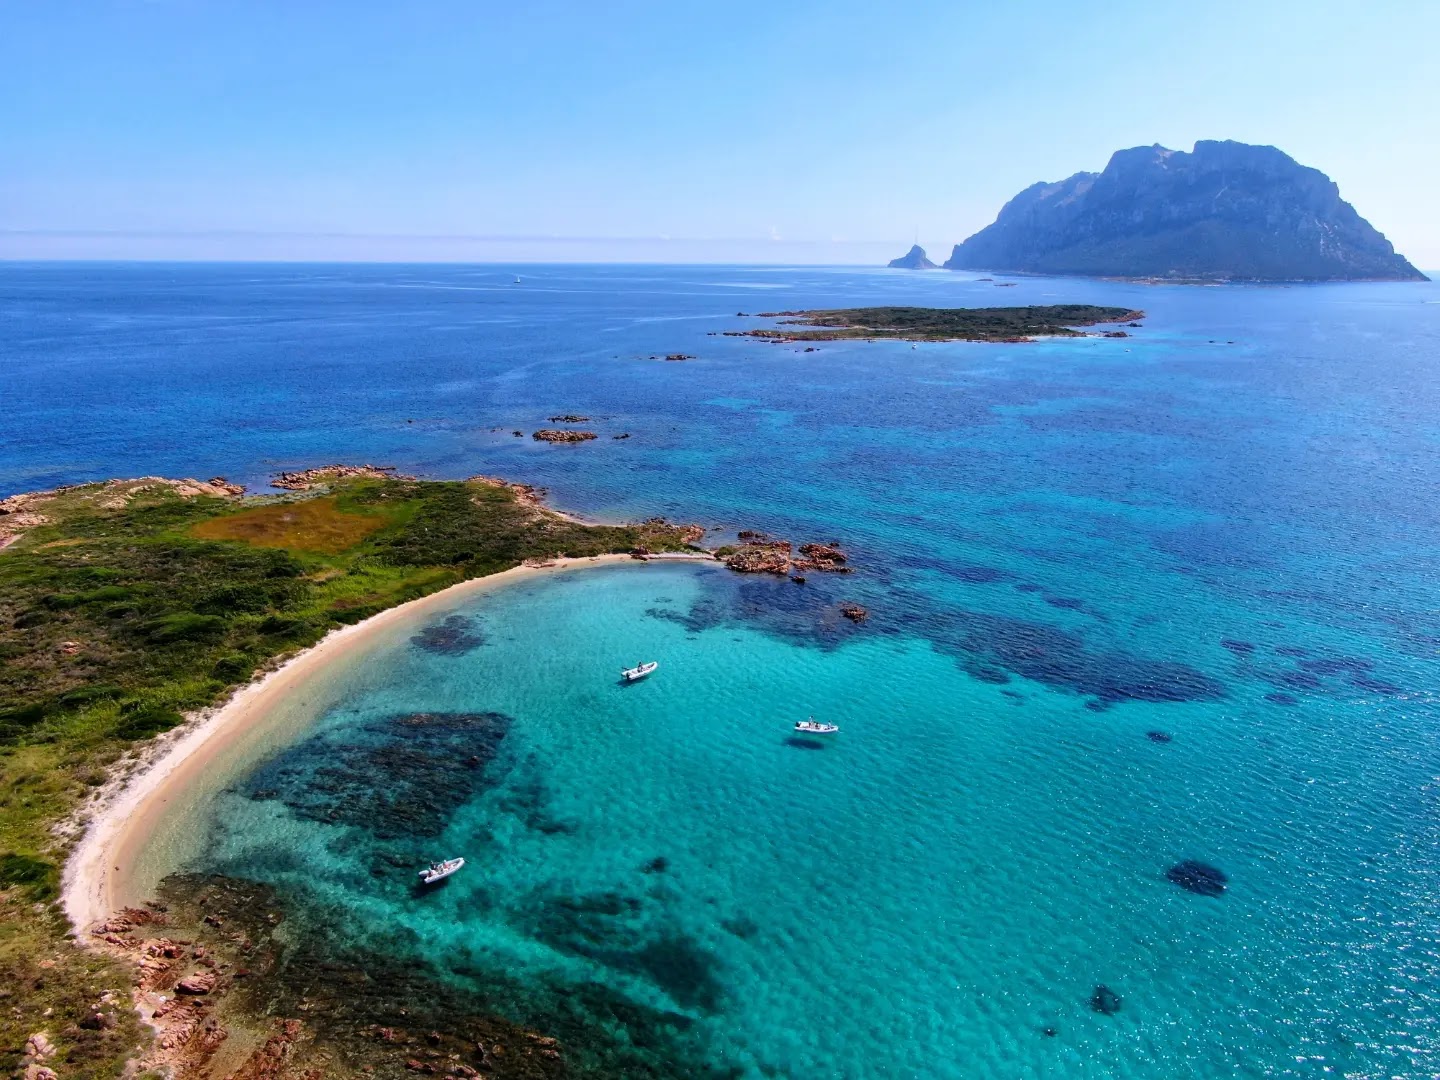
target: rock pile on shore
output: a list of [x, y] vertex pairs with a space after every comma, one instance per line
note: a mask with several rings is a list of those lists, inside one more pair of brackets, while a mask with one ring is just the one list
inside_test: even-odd
[[343, 478], [358, 477], [412, 480], [417, 478], [397, 473], [394, 466], [356, 465], [335, 464], [305, 470], [281, 472], [275, 475], [271, 482], [274, 487], [288, 490], [303, 491], [322, 484]]

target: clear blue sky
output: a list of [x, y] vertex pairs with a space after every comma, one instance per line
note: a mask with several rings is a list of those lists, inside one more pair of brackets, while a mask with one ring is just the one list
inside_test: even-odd
[[1272, 143], [1332, 176], [1350, 201], [1418, 265], [1440, 268], [1440, 119], [1440, 1], [1072, 2], [1024, 0], [776, 0], [749, 2], [274, 0], [0, 0], [0, 257], [148, 257], [851, 262], [899, 255], [916, 233], [935, 255], [989, 222], [1004, 201], [1029, 183], [1102, 167], [1112, 149], [1156, 142], [1187, 150], [1198, 137]]

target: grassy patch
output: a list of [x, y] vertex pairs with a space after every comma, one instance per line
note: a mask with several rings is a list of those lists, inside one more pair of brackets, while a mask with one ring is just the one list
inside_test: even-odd
[[344, 552], [389, 524], [389, 518], [379, 514], [357, 514], [342, 510], [336, 497], [320, 497], [301, 501], [273, 504], [213, 518], [199, 523], [190, 530], [192, 535], [206, 540], [237, 540], [256, 546], [332, 554]]

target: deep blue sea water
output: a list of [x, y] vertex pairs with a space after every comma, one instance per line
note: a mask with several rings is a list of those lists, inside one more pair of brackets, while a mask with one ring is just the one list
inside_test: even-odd
[[[252, 876], [348, 923], [366, 946], [431, 957], [458, 984], [501, 970], [520, 982], [516, 1014], [587, 984], [687, 1021], [685, 1051], [758, 1077], [1415, 1077], [1440, 1075], [1440, 600], [1440, 285], [1190, 288], [1029, 278], [1003, 290], [969, 275], [804, 268], [519, 267], [421, 266], [0, 266], [0, 494], [116, 475], [224, 475], [259, 487], [277, 469], [368, 459], [433, 477], [493, 473], [546, 485], [558, 506], [606, 519], [667, 514], [712, 526], [844, 542], [860, 572], [793, 585], [694, 566], [620, 567], [559, 576], [457, 602], [448, 634], [390, 637], [317, 701], [309, 722], [205, 810], [208, 848], [190, 867]], [[717, 334], [756, 325], [736, 312], [878, 303], [968, 304], [1117, 303], [1149, 312], [1134, 336], [1018, 345], [825, 343], [814, 353]], [[557, 448], [510, 435], [572, 411], [631, 439]], [[464, 874], [423, 900], [408, 891], [409, 862], [458, 851], [472, 859]], [[1213, 864], [1229, 877], [1220, 898], [1183, 891], [1164, 872], [1185, 858]], [[788, 724], [811, 712], [844, 728], [819, 749], [789, 740]], [[616, 669], [643, 657], [663, 661], [649, 684], [617, 687]], [[1114, 1016], [1089, 1007], [1099, 983], [1122, 997]], [[838, 618], [843, 599], [871, 609], [862, 628]], [[462, 776], [442, 768], [464, 748], [480, 759]]]

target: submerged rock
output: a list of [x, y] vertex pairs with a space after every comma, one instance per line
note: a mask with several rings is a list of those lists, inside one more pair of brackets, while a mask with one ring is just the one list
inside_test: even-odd
[[1121, 1009], [1122, 1000], [1119, 995], [1103, 984], [1098, 984], [1088, 1002], [1094, 1011], [1107, 1015], [1113, 1015]]
[[512, 721], [507, 715], [492, 713], [413, 713], [378, 719], [350, 732], [319, 732], [267, 762], [251, 776], [242, 789], [254, 801], [277, 799], [301, 819], [361, 828], [381, 838], [432, 837], [441, 834], [455, 810], [475, 795], [499, 782], [502, 771], [495, 762]]
[[1217, 868], [1195, 860], [1185, 860], [1167, 869], [1166, 876], [1169, 881], [1187, 890], [1204, 896], [1219, 897], [1225, 892], [1228, 880], [1227, 876]]
[[1164, 744], [1172, 742], [1173, 736], [1166, 732], [1156, 730], [1146, 731], [1146, 738], [1150, 741], [1156, 743]]
[[465, 654], [485, 644], [485, 637], [472, 618], [457, 614], [423, 628], [410, 639], [412, 645], [430, 653], [453, 656]]

